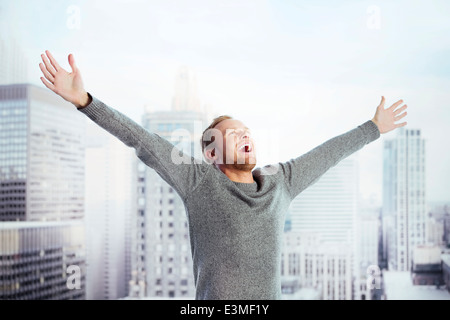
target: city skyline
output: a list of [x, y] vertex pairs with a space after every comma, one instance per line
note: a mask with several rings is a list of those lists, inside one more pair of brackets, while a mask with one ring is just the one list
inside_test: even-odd
[[0, 85], [0, 262], [0, 299], [86, 299], [86, 273], [84, 207], [84, 175], [85, 135], [83, 118], [72, 109], [69, 103], [62, 103], [52, 94], [42, 88], [28, 84]]
[[[331, 170], [324, 177], [317, 185], [310, 188], [311, 189], [307, 191], [306, 190], [302, 197], [308, 197], [308, 195], [313, 194], [314, 194], [313, 190], [320, 190], [321, 186], [326, 187], [325, 185], [336, 185], [334, 186], [339, 188], [332, 192], [343, 192], [344, 190], [344, 194], [349, 191], [352, 190], [356, 190], [357, 183], [357, 179], [355, 179], [357, 176], [357, 172], [354, 170], [357, 168], [356, 161], [353, 165], [354, 160], [355, 156], [353, 156], [348, 159], [343, 160], [341, 163], [339, 163], [337, 167]], [[341, 289], [332, 289], [334, 293], [330, 297], [327, 292], [323, 292], [323, 298], [327, 298], [331, 297], [335, 299], [340, 296], [342, 297], [345, 295], [348, 299], [349, 295], [348, 286], [350, 285], [357, 285], [359, 286], [359, 282], [356, 282], [353, 284], [353, 281], [350, 281], [350, 283], [348, 279], [343, 284], [347, 287], [346, 291], [341, 291]], [[161, 127], [162, 132], [169, 132], [170, 134], [171, 129], [168, 128], [164, 120], [162, 122], [160, 121], [151, 121], [152, 127], [149, 127], [149, 130], [153, 131], [157, 131], [158, 130], [156, 129]], [[168, 114], [163, 112], [158, 112], [160, 113], [156, 113], [157, 117], [156, 120], [157, 118], [162, 116], [161, 120], [162, 119], [164, 119], [164, 116], [168, 118]], [[352, 198], [352, 199], [354, 199], [347, 203], [350, 205], [349, 208], [352, 208], [356, 199], [354, 194]], [[296, 249], [294, 248], [293, 254], [298, 254], [294, 252], [298, 252], [301, 256], [304, 249], [300, 248]], [[40, 108], [48, 108], [44, 105], [40, 105], [35, 102], [33, 103], [38, 106]], [[91, 141], [89, 142], [93, 145], [99, 144], [97, 143], [99, 142]], [[147, 254], [145, 259], [149, 259], [153, 256]], [[113, 264], [114, 265], [119, 262], [118, 261], [114, 262], [113, 262], [111, 266], [112, 266], [114, 270]], [[42, 120], [41, 119], [35, 115], [34, 118], [39, 120], [40, 121]], [[123, 152], [125, 151], [122, 145], [121, 151], [119, 152]], [[163, 128], [159, 125], [162, 123], [164, 124], [164, 128]], [[353, 173], [351, 174], [350, 174], [353, 178], [349, 179], [349, 174], [349, 173]], [[175, 267], [175, 270], [182, 270], [178, 267]], [[348, 178], [345, 180], [341, 179], [345, 176]], [[334, 260], [336, 261], [332, 263], [336, 263], [340, 264], [340, 262], [336, 262], [339, 260]], [[42, 143], [42, 141], [37, 141], [34, 143]], [[344, 181], [346, 185], [347, 186], [341, 185]], [[146, 122], [144, 116], [143, 120], [144, 124]], [[295, 222], [293, 225], [294, 229], [296, 227]], [[95, 175], [99, 174], [97, 169]], [[401, 136], [402, 131], [397, 135]], [[323, 281], [328, 281], [325, 277]], [[149, 295], [148, 294], [143, 297], [149, 297]], [[364, 280], [364, 274], [361, 279]], [[408, 180], [407, 184], [409, 185], [410, 183]], [[93, 188], [92, 184], [89, 188]], [[137, 211], [133, 213], [137, 215]], [[336, 173], [341, 172], [340, 175]], [[343, 189], [340, 191], [339, 187]], [[309, 290], [307, 288], [307, 287], [303, 289]], [[327, 232], [325, 227], [324, 231]], [[34, 88], [35, 91], [38, 88]], [[31, 112], [31, 114], [36, 114], [32, 112]], [[169, 138], [170, 140], [170, 136], [166, 136]], [[199, 139], [193, 139], [194, 141]], [[347, 173], [343, 173], [347, 171], [349, 171]], [[336, 216], [337, 219], [340, 216]], [[355, 251], [353, 251], [353, 254], [355, 254]], [[350, 162], [352, 165], [349, 166]], [[173, 130], [174, 126], [172, 126]], [[109, 140], [111, 139], [109, 136]], [[320, 235], [318, 236], [322, 236], [324, 235]], [[341, 258], [337, 258], [335, 259], [339, 259]], [[304, 294], [304, 292], [300, 294]], [[129, 275], [126, 276], [129, 277]], [[159, 116], [157, 115], [160, 114]], [[292, 211], [291, 214], [292, 216]], [[321, 254], [320, 252], [319, 255]], [[295, 294], [294, 297], [296, 296]]]
[[[427, 156], [427, 186], [430, 201], [449, 201], [446, 191], [450, 177], [450, 153], [442, 153], [441, 146], [444, 141], [439, 130], [450, 120], [449, 108], [445, 107], [450, 95], [445, 89], [450, 83], [450, 69], [444, 53], [450, 48], [450, 41], [444, 36], [450, 27], [450, 22], [443, 16], [450, 5], [443, 0], [430, 5], [401, 1], [374, 6], [366, 1], [344, 1], [337, 4], [326, 1], [313, 5], [302, 2], [234, 1], [211, 3], [196, 1], [188, 5], [183, 3], [134, 1], [130, 3], [119, 1], [114, 3], [78, 1], [75, 5], [68, 1], [57, 2], [42, 1], [36, 6], [20, 1], [4, 1], [0, 2], [0, 34], [15, 38], [27, 53], [29, 81], [40, 85], [38, 64], [41, 52], [49, 48], [63, 65], [68, 68], [67, 55], [73, 53], [81, 70], [88, 90], [138, 121], [144, 109], [169, 110], [174, 90], [173, 77], [180, 65], [188, 65], [196, 69], [199, 94], [204, 103], [213, 105], [215, 113], [229, 113], [241, 119], [256, 131], [268, 130], [279, 142], [279, 148], [258, 159], [258, 166], [288, 159], [302, 154], [329, 138], [345, 131], [372, 117], [381, 95], [386, 97], [388, 106], [402, 97], [409, 106], [408, 128], [422, 130], [424, 139], [429, 140]], [[382, 164], [382, 140], [393, 135], [389, 134], [360, 152], [361, 162], [360, 191], [362, 196], [381, 204]], [[135, 22], [129, 24], [117, 23], [120, 15], [122, 20]], [[260, 144], [269, 145], [268, 138], [264, 137]], [[136, 27], [146, 31], [136, 33]], [[31, 10], [40, 14], [27, 14]], [[31, 28], [38, 22], [39, 28]]]
[[390, 248], [388, 248], [389, 257], [388, 262], [391, 268], [401, 271], [407, 271], [411, 269], [412, 252], [415, 245], [425, 244], [427, 240], [425, 235], [428, 214], [426, 198], [427, 198], [427, 191], [425, 187], [425, 179], [426, 175], [425, 168], [426, 142], [422, 139], [420, 130], [412, 130], [404, 128], [399, 128], [394, 139], [385, 141], [384, 150], [384, 166], [383, 189], [384, 193], [383, 200], [383, 219], [387, 219], [392, 227], [393, 234], [388, 235]]
[[[174, 195], [174, 190], [135, 157], [135, 153], [90, 121], [86, 129], [80, 115], [63, 119], [64, 115], [78, 112], [39, 83], [39, 69], [34, 67], [44, 49], [49, 49], [66, 70], [68, 52], [74, 54], [88, 91], [102, 101], [179, 147], [174, 130], [184, 127], [192, 134], [186, 149], [199, 149], [199, 122], [204, 126], [216, 115], [231, 114], [249, 126], [257, 142], [265, 148], [258, 156], [257, 167], [297, 157], [335, 136], [351, 129], [372, 117], [381, 94], [387, 97], [386, 108], [401, 97], [408, 105], [408, 126], [382, 136], [339, 164], [291, 203], [284, 236], [288, 243], [282, 256], [283, 290], [285, 298], [338, 299], [386, 298], [385, 291], [374, 292], [367, 281], [369, 269], [375, 266], [385, 267], [391, 296], [395, 281], [406, 280], [414, 245], [429, 245], [448, 267], [450, 213], [441, 204], [450, 204], [446, 191], [450, 180], [450, 152], [442, 151], [441, 129], [450, 118], [450, 111], [445, 104], [450, 96], [444, 89], [450, 84], [450, 70], [439, 56], [450, 44], [428, 40], [429, 50], [414, 46], [412, 37], [401, 40], [415, 53], [402, 60], [396, 52], [374, 47], [396, 43], [389, 30], [405, 35], [408, 28], [393, 21], [395, 5], [344, 1], [338, 6], [324, 0], [312, 5], [291, 1], [280, 4], [269, 1], [219, 2], [215, 4], [197, 0], [197, 8], [171, 2], [146, 3], [140, 0], [107, 4], [103, 1], [51, 4], [43, 0], [37, 11], [51, 8], [62, 13], [52, 24], [64, 26], [54, 29], [54, 39], [44, 40], [41, 32], [33, 39], [23, 31], [32, 22], [21, 19], [32, 6], [26, 6], [22, 0], [16, 2], [0, 0], [0, 91], [10, 92], [8, 85], [27, 88], [30, 93], [29, 110], [25, 113], [25, 100], [15, 101], [8, 92], [1, 96], [0, 136], [6, 137], [0, 157], [0, 174], [2, 197], [0, 212], [9, 223], [0, 222], [0, 235], [9, 242], [0, 246], [3, 269], [18, 262], [9, 262], [12, 243], [21, 243], [11, 230], [25, 239], [31, 235], [42, 238], [66, 228], [52, 222], [48, 225], [57, 231], [31, 232], [35, 221], [86, 221], [81, 232], [75, 231], [73, 240], [79, 248], [75, 256], [86, 271], [83, 275], [83, 294], [76, 297], [118, 299], [128, 292], [128, 298], [192, 296], [192, 261], [188, 247], [189, 232], [185, 217], [172, 217], [184, 213], [181, 203]], [[442, 21], [439, 10], [450, 6], [441, 1], [432, 8], [412, 4], [409, 8], [435, 14], [437, 20], [428, 24], [418, 18], [415, 30], [437, 30], [436, 39], [450, 23]], [[27, 210], [13, 212], [10, 195], [23, 187], [12, 187], [10, 179], [25, 179]], [[148, 15], [148, 21], [124, 27], [125, 32], [137, 27], [149, 32], [126, 35], [113, 24], [120, 14], [126, 22], [134, 10], [139, 11], [133, 22]], [[30, 254], [41, 257], [44, 267], [48, 251], [33, 247]], [[27, 145], [24, 141], [26, 115], [32, 132]], [[333, 44], [340, 44], [332, 53], [312, 54]], [[319, 26], [305, 12], [329, 21]], [[107, 18], [105, 25], [97, 24], [94, 13]], [[401, 18], [413, 27], [409, 11]], [[293, 42], [295, 38], [305, 42], [305, 51]], [[45, 245], [57, 243], [60, 236], [53, 236]], [[11, 212], [25, 223], [12, 222]], [[85, 191], [84, 205], [79, 194], [72, 190]], [[124, 40], [123, 46], [113, 49], [119, 38]], [[9, 278], [12, 291], [20, 286]], [[337, 243], [334, 249], [327, 249], [327, 243]], [[44, 275], [32, 281], [47, 282]], [[53, 27], [43, 21], [43, 31]], [[114, 38], [103, 27], [117, 32]], [[126, 47], [136, 39], [136, 48]], [[407, 68], [407, 62], [416, 62], [413, 68]], [[101, 199], [88, 195], [97, 191]], [[80, 160], [83, 154], [85, 158], [84, 168]], [[62, 110], [55, 109], [61, 100]], [[246, 21], [248, 12], [255, 14]]]

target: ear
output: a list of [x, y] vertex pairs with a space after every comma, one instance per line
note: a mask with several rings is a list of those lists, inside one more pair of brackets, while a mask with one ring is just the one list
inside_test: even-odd
[[214, 163], [214, 162], [216, 159], [217, 158], [215, 154], [215, 148], [214, 148], [210, 150], [206, 150], [204, 153], [205, 157], [208, 161], [210, 164]]

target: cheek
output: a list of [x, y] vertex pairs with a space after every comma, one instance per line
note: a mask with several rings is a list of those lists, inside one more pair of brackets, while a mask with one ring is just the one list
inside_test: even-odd
[[235, 152], [235, 143], [233, 139], [229, 139], [227, 144], [227, 140], [224, 140], [224, 142], [223, 149], [227, 152], [225, 153], [230, 153], [230, 154]]

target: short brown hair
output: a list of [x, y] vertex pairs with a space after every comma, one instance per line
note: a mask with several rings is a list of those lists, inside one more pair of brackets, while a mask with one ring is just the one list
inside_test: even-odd
[[225, 120], [229, 119], [233, 119], [231, 116], [227, 115], [222, 115], [213, 119], [213, 120], [209, 126], [205, 129], [202, 135], [200, 143], [201, 143], [202, 149], [202, 154], [203, 154], [206, 147], [214, 141], [214, 136], [211, 137], [211, 141], [207, 141], [205, 138], [205, 135], [209, 129], [213, 129], [216, 125]]

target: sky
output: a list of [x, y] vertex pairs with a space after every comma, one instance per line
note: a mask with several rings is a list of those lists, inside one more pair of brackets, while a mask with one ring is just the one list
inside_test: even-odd
[[[174, 80], [178, 68], [184, 64], [196, 72], [200, 100], [211, 108], [214, 115], [229, 114], [243, 121], [254, 133], [260, 152], [257, 166], [294, 158], [335, 136], [352, 129], [373, 117], [383, 94], [386, 98], [386, 108], [402, 98], [408, 106], [408, 115], [399, 122], [408, 121], [406, 128], [420, 129], [426, 143], [426, 169], [427, 201], [450, 201], [450, 154], [445, 137], [450, 119], [450, 18], [450, 1], [440, 0], [431, 2], [411, 1], [318, 0], [314, 1], [287, 0], [281, 1], [258, 0], [120, 1], [91, 0], [51, 1], [0, 0], [0, 37], [16, 39], [28, 58], [29, 82], [44, 87], [40, 80], [40, 54], [49, 49], [61, 66], [70, 71], [67, 56], [73, 53], [87, 91], [139, 123], [144, 110], [169, 110], [174, 92]], [[397, 132], [391, 131], [358, 151], [361, 197], [382, 205], [382, 159], [383, 141], [395, 138]]]

